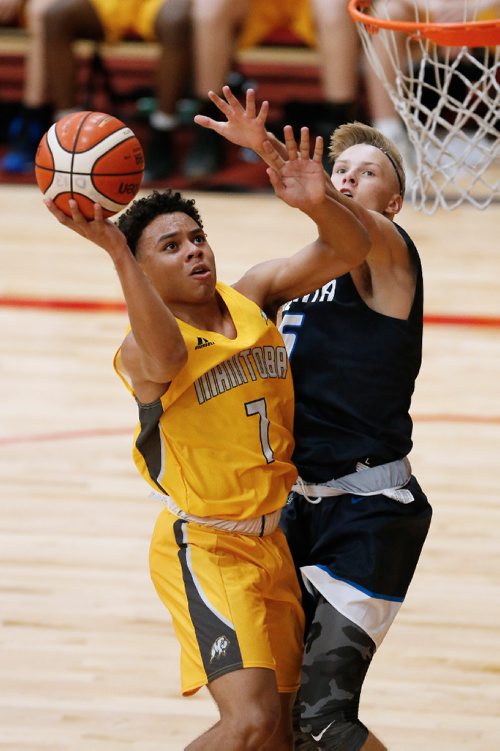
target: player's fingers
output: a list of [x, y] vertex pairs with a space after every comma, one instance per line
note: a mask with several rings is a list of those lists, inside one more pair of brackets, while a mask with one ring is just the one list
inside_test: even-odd
[[279, 170], [284, 163], [284, 160], [276, 150], [271, 142], [267, 139], [263, 141], [262, 146], [266, 156], [266, 162], [272, 166], [275, 170]]
[[284, 135], [285, 145], [287, 149], [289, 160], [293, 160], [297, 159], [298, 153], [297, 148], [297, 144], [294, 136], [293, 129], [291, 125], [286, 125], [284, 128]]
[[222, 89], [223, 92], [228, 104], [232, 107], [241, 107], [240, 102], [234, 94], [231, 89], [229, 85], [224, 85]]
[[256, 117], [256, 109], [255, 94], [254, 90], [250, 88], [246, 93], [246, 105], [245, 110], [248, 117], [252, 118], [252, 119]]
[[266, 100], [262, 102], [259, 112], [256, 119], [260, 122], [264, 123], [266, 121], [269, 111], [269, 102]]
[[214, 123], [216, 122], [207, 116], [201, 115], [195, 115], [193, 119], [195, 123], [199, 125], [208, 129], [214, 129]]
[[266, 170], [268, 176], [271, 184], [274, 189], [277, 193], [281, 185], [281, 181], [279, 173], [272, 167], [268, 167]]
[[303, 159], [308, 159], [310, 156], [310, 142], [309, 127], [302, 127], [300, 134], [300, 146], [299, 144], [300, 157]]
[[100, 204], [96, 203], [94, 205], [94, 220], [97, 221], [101, 221], [101, 223], [104, 219], [102, 206]]
[[313, 160], [317, 162], [322, 162], [323, 155], [324, 149], [324, 142], [322, 136], [317, 136], [315, 140], [314, 150], [313, 155]]
[[44, 203], [50, 212], [55, 216], [57, 220], [63, 224], [69, 224], [69, 217], [61, 210], [57, 206], [52, 199], [48, 198], [43, 198]]
[[85, 220], [81, 212], [77, 203], [75, 199], [69, 199], [68, 204], [69, 208], [71, 212], [71, 217], [75, 223], [81, 223]]
[[220, 97], [213, 91], [208, 91], [208, 97], [212, 102], [221, 112], [227, 116], [231, 109], [229, 104], [225, 100]]

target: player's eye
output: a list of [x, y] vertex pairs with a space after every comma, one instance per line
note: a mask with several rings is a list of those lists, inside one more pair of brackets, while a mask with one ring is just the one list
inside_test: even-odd
[[206, 240], [206, 236], [203, 234], [198, 234], [200, 235], [196, 235], [194, 239], [194, 242], [198, 244], [203, 244]]

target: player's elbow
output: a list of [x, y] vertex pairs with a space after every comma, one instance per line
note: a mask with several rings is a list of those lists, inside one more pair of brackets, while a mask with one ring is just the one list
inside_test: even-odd
[[361, 223], [358, 229], [357, 227], [357, 239], [354, 245], [354, 252], [357, 257], [357, 265], [364, 261], [372, 249], [372, 240], [369, 232]]
[[164, 372], [168, 377], [169, 382], [186, 366], [188, 359], [188, 354], [186, 346], [180, 348], [170, 355], [164, 367]]
[[351, 227], [349, 232], [344, 232], [335, 244], [335, 255], [351, 268], [353, 268], [364, 262], [372, 247], [372, 241], [369, 232], [358, 222], [357, 226]]

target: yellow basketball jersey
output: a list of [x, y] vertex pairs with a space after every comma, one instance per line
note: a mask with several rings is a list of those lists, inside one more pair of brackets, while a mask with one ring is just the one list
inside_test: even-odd
[[[218, 282], [217, 289], [229, 311], [237, 331], [235, 340], [215, 332], [202, 330], [177, 320], [188, 350], [188, 361], [161, 398], [152, 404], [139, 405], [139, 422], [135, 435], [133, 458], [142, 476], [160, 493], [168, 494], [183, 511], [193, 515], [226, 519], [246, 519], [269, 513], [283, 506], [297, 473], [291, 461], [293, 449], [293, 389], [290, 367], [281, 335], [256, 304], [225, 284]], [[115, 358], [115, 368], [133, 394], [133, 390], [121, 369], [119, 349]]]

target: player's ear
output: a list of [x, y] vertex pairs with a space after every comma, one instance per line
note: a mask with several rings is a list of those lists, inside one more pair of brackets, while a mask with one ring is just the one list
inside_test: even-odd
[[389, 215], [394, 216], [400, 212], [402, 208], [403, 204], [403, 196], [399, 193], [395, 193], [390, 199], [386, 208], [384, 212], [385, 215]]

